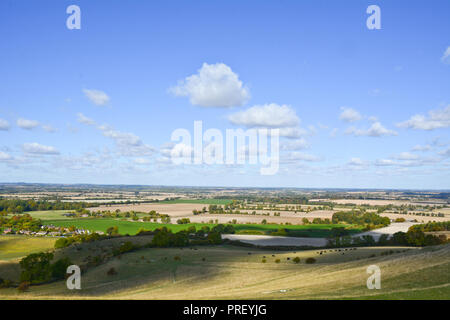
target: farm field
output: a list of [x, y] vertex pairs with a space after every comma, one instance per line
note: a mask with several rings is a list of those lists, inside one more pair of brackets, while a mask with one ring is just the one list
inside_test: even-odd
[[32, 217], [37, 219], [41, 219], [42, 221], [58, 219], [62, 219], [66, 220], [67, 219], [72, 219], [69, 217], [67, 217], [62, 214], [74, 212], [73, 210], [48, 210], [46, 211], [34, 211], [24, 212]]
[[0, 260], [7, 260], [14, 259], [25, 256], [31, 253], [45, 251], [48, 249], [53, 249], [54, 245], [56, 239], [49, 237], [38, 237], [9, 235], [1, 236], [0, 234]]
[[415, 220], [416, 220], [421, 223], [435, 222], [439, 222], [446, 221], [450, 220], [450, 216], [446, 215], [445, 217], [440, 217], [422, 216], [410, 214], [405, 214], [385, 213], [381, 213], [380, 216], [385, 217], [387, 217], [391, 219], [403, 218], [408, 221]]
[[[205, 222], [211, 219], [218, 219], [220, 223], [227, 223], [235, 218], [238, 223], [260, 223], [264, 218], [269, 223], [279, 224], [288, 222], [294, 224], [298, 224], [302, 223], [302, 219], [307, 218], [310, 222], [315, 218], [325, 219], [326, 218], [331, 219], [333, 214], [335, 211], [327, 210], [329, 211], [319, 210], [306, 213], [307, 212], [298, 212], [296, 213], [288, 211], [272, 211], [254, 210], [257, 215], [247, 214], [206, 214], [186, 216], [193, 222]], [[280, 216], [273, 216], [274, 212], [280, 213]], [[264, 215], [270, 213], [270, 216]]]
[[[107, 299], [386, 299], [401, 299], [405, 297], [412, 299], [432, 299], [448, 297], [450, 282], [448, 271], [450, 267], [450, 245], [425, 248], [397, 247], [379, 247], [351, 249], [328, 249], [320, 255], [318, 250], [294, 251], [281, 251], [259, 250], [222, 245], [192, 248], [159, 248], [143, 249], [122, 255], [120, 259], [116, 257], [101, 265], [88, 270], [82, 277], [82, 287], [81, 291], [67, 289], [64, 281], [31, 287], [26, 293], [20, 293], [15, 289], [0, 289], [0, 298], [7, 299]], [[382, 290], [368, 290], [366, 286], [367, 275], [366, 267], [373, 264], [378, 265], [382, 271]], [[66, 254], [77, 254], [76, 260], [81, 260], [85, 255], [90, 254], [98, 244], [83, 244], [83, 250], [76, 250], [70, 247], [62, 250], [69, 250]], [[118, 274], [111, 276], [106, 274], [110, 268], [114, 268]], [[306, 258], [313, 258], [317, 261], [312, 264], [305, 264]], [[300, 257], [300, 263], [293, 263], [293, 257]], [[111, 242], [103, 245], [110, 246]]]
[[167, 203], [163, 204], [159, 203], [141, 203], [139, 204], [131, 204], [109, 205], [104, 205], [97, 207], [92, 208], [88, 208], [91, 212], [104, 211], [108, 211], [108, 210], [112, 212], [118, 210], [122, 212], [130, 211], [143, 212], [147, 213], [153, 210], [162, 214], [167, 214], [172, 217], [187, 217], [193, 215], [192, 210], [202, 210], [203, 207], [208, 206], [207, 204], [199, 203]]
[[346, 204], [365, 205], [365, 204], [373, 206], [377, 205], [379, 206], [383, 206], [391, 204], [399, 206], [402, 205], [411, 205], [424, 206], [432, 204], [441, 205], [446, 203], [438, 200], [431, 202], [417, 202], [404, 200], [386, 199], [373, 199], [369, 200], [359, 199], [318, 199], [317, 201], [331, 202], [344, 205]]
[[[176, 224], [164, 224], [148, 222], [142, 222], [128, 221], [113, 219], [102, 218], [98, 219], [87, 218], [75, 219], [69, 220], [47, 220], [45, 224], [64, 227], [76, 226], [75, 227], [87, 230], [105, 232], [110, 226], [117, 226], [120, 234], [125, 234], [134, 235], [142, 228], [146, 230], [153, 230], [165, 226], [174, 232], [185, 230], [194, 225], [198, 229], [204, 226], [212, 227], [217, 224], [204, 223]], [[284, 228], [291, 232], [290, 235], [295, 236], [324, 237], [329, 236], [331, 228], [340, 227], [350, 227], [346, 225], [337, 224], [329, 225], [324, 224], [320, 225], [276, 225], [268, 224], [264, 225], [260, 224], [233, 224], [237, 233], [242, 232], [257, 234], [265, 234], [278, 231], [280, 228]], [[357, 228], [351, 228], [351, 232], [356, 233], [361, 230]]]

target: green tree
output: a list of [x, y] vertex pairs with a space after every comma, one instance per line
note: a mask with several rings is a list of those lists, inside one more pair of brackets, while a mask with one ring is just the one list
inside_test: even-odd
[[32, 284], [35, 284], [49, 281], [51, 279], [52, 273], [50, 261], [54, 258], [52, 253], [34, 253], [36, 254], [31, 254], [21, 260], [19, 264], [22, 270], [20, 277], [20, 282], [28, 282]]

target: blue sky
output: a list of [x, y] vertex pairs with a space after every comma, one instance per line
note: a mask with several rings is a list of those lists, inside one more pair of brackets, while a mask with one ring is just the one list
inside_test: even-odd
[[[281, 187], [316, 187], [450, 189], [450, 1], [164, 1], [11, 1], [0, 1], [0, 182], [88, 183]], [[194, 120], [202, 120], [204, 128], [226, 129], [264, 127], [278, 127], [288, 133], [280, 141], [282, 148], [279, 173], [271, 176], [261, 176], [257, 165], [173, 165], [168, 157], [174, 147], [170, 134], [179, 127], [192, 131]], [[81, 8], [81, 30], [68, 30], [66, 8], [73, 3]], [[368, 30], [366, 8], [373, 3], [381, 8], [381, 30]]]

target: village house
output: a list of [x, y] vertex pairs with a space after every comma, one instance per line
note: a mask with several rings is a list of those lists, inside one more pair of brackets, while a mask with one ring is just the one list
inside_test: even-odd
[[12, 234], [15, 232], [10, 228], [8, 228], [4, 230], [3, 233], [6, 234]]

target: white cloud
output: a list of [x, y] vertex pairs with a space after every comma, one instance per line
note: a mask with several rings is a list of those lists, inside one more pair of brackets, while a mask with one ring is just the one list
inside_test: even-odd
[[127, 146], [138, 146], [142, 144], [141, 138], [132, 133], [129, 133], [117, 131], [106, 127], [101, 127], [105, 130], [103, 130], [103, 135], [110, 138], [114, 140], [117, 144]]
[[303, 138], [300, 138], [302, 139], [287, 141], [282, 143], [281, 146], [281, 150], [288, 151], [295, 150], [299, 150], [304, 149], [309, 147], [309, 145], [307, 141]]
[[390, 159], [378, 159], [377, 161], [376, 159], [375, 165], [378, 166], [391, 166], [396, 164], [396, 162]]
[[401, 160], [416, 160], [420, 157], [416, 155], [408, 152], [403, 152], [393, 157], [394, 159]]
[[439, 152], [439, 155], [441, 155], [445, 157], [450, 157], [450, 148], [447, 149]]
[[330, 132], [330, 137], [334, 138], [334, 136], [335, 138], [339, 130], [338, 128], [333, 128]]
[[150, 160], [145, 158], [136, 158], [135, 160], [134, 158], [134, 163], [141, 165], [145, 165], [150, 163]]
[[418, 145], [414, 146], [411, 150], [414, 151], [428, 151], [432, 149], [433, 148], [429, 145]]
[[[294, 109], [287, 105], [280, 105], [273, 103], [269, 104], [257, 105], [243, 111], [237, 112], [228, 116], [229, 121], [234, 124], [243, 126], [247, 128], [258, 128], [279, 129], [279, 136], [291, 139], [297, 139], [304, 135], [308, 134], [308, 131], [299, 127], [300, 120]], [[312, 135], [316, 128], [312, 127], [310, 128]]]
[[432, 130], [442, 128], [446, 128], [450, 127], [450, 105], [445, 108], [437, 110], [432, 110], [428, 112], [428, 116], [426, 116], [419, 114], [413, 116], [408, 120], [404, 122], [396, 124], [399, 127], [404, 128], [408, 128], [420, 130]]
[[280, 128], [279, 131], [279, 136], [291, 139], [297, 139], [301, 137], [302, 136], [307, 134], [307, 131], [301, 128], [297, 127], [290, 127], [286, 128]]
[[443, 63], [450, 64], [450, 45], [445, 51], [442, 57], [441, 56], [441, 60]]
[[23, 144], [22, 148], [25, 153], [34, 154], [52, 155], [59, 154], [59, 151], [55, 148], [51, 146], [48, 146], [42, 145], [38, 143], [26, 143], [24, 144]]
[[293, 151], [295, 152], [291, 152], [291, 153], [287, 160], [290, 161], [294, 160], [294, 161], [298, 160], [301, 161], [312, 162], [316, 162], [321, 161], [321, 158], [317, 156], [301, 152]]
[[0, 119], [0, 130], [5, 131], [9, 130], [10, 129], [10, 125], [9, 122], [3, 119]]
[[299, 125], [300, 121], [295, 111], [290, 106], [271, 103], [272, 104], [260, 105], [254, 106], [246, 110], [229, 115], [228, 118], [234, 125], [242, 125], [246, 127], [254, 127], [279, 128], [294, 127]]
[[83, 91], [86, 96], [90, 101], [96, 105], [101, 106], [103, 106], [107, 104], [110, 100], [109, 96], [104, 92], [99, 90], [89, 89], [83, 89]]
[[0, 151], [0, 161], [4, 161], [11, 160], [12, 158], [12, 156], [4, 152]]
[[352, 157], [348, 163], [349, 165], [354, 166], [360, 166], [364, 165], [364, 163], [360, 158], [354, 157], [353, 159]]
[[95, 121], [87, 117], [83, 114], [81, 113], [79, 113], [77, 114], [78, 122], [88, 125], [94, 125], [96, 124]]
[[46, 132], [53, 133], [57, 131], [58, 130], [49, 125], [43, 125], [42, 127]]
[[123, 132], [119, 131], [113, 129], [108, 126], [100, 126], [99, 128], [102, 132], [104, 136], [110, 138], [114, 141], [118, 148], [121, 155], [126, 156], [139, 156], [150, 155], [155, 151], [151, 146], [144, 144], [140, 137], [132, 133]]
[[185, 96], [189, 97], [191, 104], [206, 107], [226, 107], [241, 106], [245, 104], [250, 97], [249, 90], [244, 87], [237, 74], [232, 71], [230, 67], [222, 63], [210, 64], [204, 63], [198, 73], [190, 76], [184, 80], [180, 81], [178, 85], [168, 90], [177, 96]]
[[21, 128], [23, 129], [30, 130], [35, 128], [39, 126], [39, 122], [34, 120], [31, 120], [20, 118], [17, 121], [17, 125]]
[[362, 117], [360, 113], [354, 109], [345, 107], [341, 107], [342, 112], [341, 113], [339, 117], [340, 120], [347, 122], [354, 122], [358, 121], [362, 119]]
[[362, 129], [358, 129], [354, 127], [351, 127], [346, 130], [346, 134], [350, 134], [356, 136], [365, 136], [376, 137], [392, 135], [397, 135], [397, 132], [387, 129], [379, 122], [376, 122], [372, 124], [370, 128], [366, 130]]

